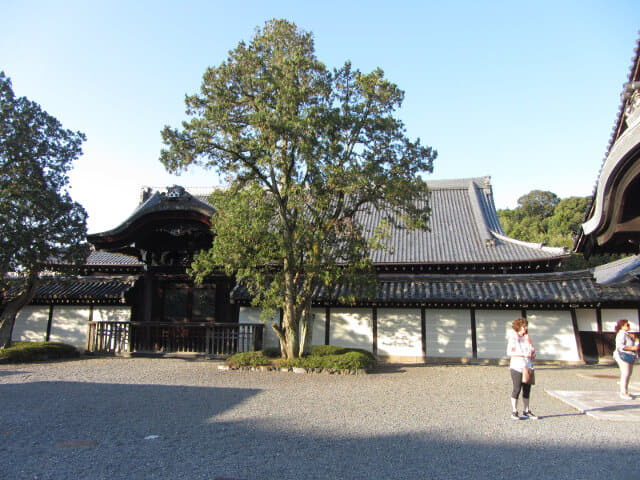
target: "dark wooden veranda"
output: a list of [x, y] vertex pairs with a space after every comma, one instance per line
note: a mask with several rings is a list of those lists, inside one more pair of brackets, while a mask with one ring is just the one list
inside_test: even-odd
[[161, 354], [183, 353], [188, 354], [202, 354], [214, 356], [225, 356], [247, 351], [260, 350], [263, 344], [263, 331], [264, 325], [248, 323], [179, 323], [102, 321], [89, 323], [87, 351], [104, 354], [124, 354], [128, 353]]

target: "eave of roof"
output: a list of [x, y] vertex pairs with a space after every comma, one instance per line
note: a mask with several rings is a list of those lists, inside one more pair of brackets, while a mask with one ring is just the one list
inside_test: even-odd
[[[424, 307], [439, 308], [458, 307], [489, 308], [582, 308], [606, 305], [636, 305], [640, 300], [640, 283], [617, 285], [601, 285], [596, 282], [590, 271], [505, 275], [470, 274], [464, 275], [379, 275], [377, 287], [373, 294], [360, 292], [340, 284], [330, 291], [319, 287], [313, 292], [314, 305], [345, 305], [339, 299], [355, 297], [355, 305], [363, 306]], [[247, 306], [252, 298], [245, 286], [239, 284], [231, 291], [232, 302]]]
[[[582, 226], [576, 237], [572, 251], [580, 253], [588, 252], [587, 239], [603, 222], [603, 206], [604, 191], [608, 183], [609, 177], [623, 157], [615, 153], [615, 146], [622, 137], [631, 138], [631, 134], [623, 135], [628, 132], [625, 117], [625, 111], [628, 105], [629, 99], [622, 95], [614, 125], [605, 154], [589, 204], [585, 213]], [[640, 80], [640, 36], [639, 34], [630, 68], [626, 85]]]
[[138, 277], [134, 276], [117, 277], [109, 276], [103, 277], [55, 278], [45, 280], [37, 289], [31, 304], [37, 305], [48, 304], [97, 305], [127, 305], [126, 295], [133, 287]]

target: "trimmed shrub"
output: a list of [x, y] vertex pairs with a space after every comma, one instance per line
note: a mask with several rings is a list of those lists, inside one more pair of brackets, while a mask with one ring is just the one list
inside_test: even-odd
[[265, 356], [269, 358], [281, 358], [281, 352], [279, 347], [274, 347], [272, 348], [267, 348], [262, 350], [262, 354]]
[[80, 356], [80, 352], [73, 346], [57, 342], [13, 342], [10, 348], [0, 349], [0, 357], [11, 363], [19, 363], [62, 359], [69, 358], [76, 358]]
[[246, 366], [254, 366], [269, 365], [271, 362], [270, 358], [264, 355], [262, 351], [253, 351], [249, 352], [243, 352], [235, 354], [228, 358], [227, 361], [228, 364], [235, 367]]
[[322, 355], [316, 355], [315, 352], [310, 356], [287, 360], [282, 361], [280, 365], [284, 367], [296, 367], [320, 369], [349, 370], [354, 370], [372, 368], [375, 364], [375, 357], [369, 352], [361, 350], [351, 349], [342, 349], [345, 353], [337, 354], [326, 353]]

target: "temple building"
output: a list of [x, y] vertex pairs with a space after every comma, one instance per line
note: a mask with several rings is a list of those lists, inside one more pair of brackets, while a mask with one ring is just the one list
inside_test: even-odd
[[[557, 273], [556, 268], [571, 254], [565, 249], [518, 241], [506, 236], [498, 219], [489, 177], [427, 181], [432, 211], [428, 230], [392, 230], [389, 238], [390, 250], [370, 252], [377, 276], [377, 290], [372, 294], [355, 294], [356, 304], [340, 304], [341, 284], [330, 291], [319, 289], [315, 293], [313, 343], [362, 348], [371, 351], [382, 360], [405, 362], [494, 360], [506, 357], [506, 338], [513, 318], [527, 317], [540, 361], [595, 362], [611, 355], [614, 324], [625, 317], [637, 332], [640, 309], [640, 259], [637, 255], [640, 238], [640, 49], [636, 52], [605, 161], [573, 250], [587, 256], [598, 253], [625, 253], [634, 255], [590, 270]], [[210, 224], [214, 209], [207, 201], [208, 193], [175, 186], [164, 189], [144, 189], [137, 209], [115, 229], [87, 236], [94, 249], [80, 270], [61, 265], [50, 266], [57, 273], [41, 284], [32, 303], [20, 311], [13, 333], [14, 340], [54, 340], [69, 343], [92, 352], [122, 354], [226, 355], [239, 351], [279, 346], [274, 332], [262, 322], [259, 309], [252, 307], [249, 292], [223, 273], [211, 275], [201, 284], [194, 284], [187, 271], [195, 253], [216, 241]], [[372, 212], [357, 219], [370, 230], [381, 220], [380, 212]], [[281, 321], [278, 315], [265, 323]]]
[[[553, 272], [570, 253], [565, 249], [523, 242], [506, 237], [498, 219], [489, 177], [427, 182], [432, 211], [428, 230], [393, 230], [390, 235], [391, 250], [370, 252], [379, 279], [376, 294], [358, 297], [355, 305], [338, 303], [339, 291], [315, 292], [313, 343], [365, 348], [383, 360], [405, 362], [498, 359], [505, 356], [506, 335], [514, 318], [525, 315], [533, 327], [540, 360], [593, 361], [606, 354], [599, 333], [611, 331], [618, 318], [624, 317], [637, 322], [640, 299], [640, 284], [599, 283], [598, 278], [606, 275], [602, 267], [591, 271]], [[33, 302], [20, 313], [13, 338], [62, 340], [92, 351], [134, 354], [196, 354], [217, 355], [279, 345], [274, 333], [260, 321], [260, 311], [252, 306], [248, 292], [222, 273], [208, 277], [202, 285], [195, 285], [186, 272], [195, 253], [215, 241], [209, 223], [214, 210], [206, 201], [207, 192], [192, 192], [176, 186], [165, 189], [143, 190], [139, 207], [115, 229], [87, 236], [94, 249], [80, 273], [71, 280], [43, 282]], [[381, 217], [374, 212], [359, 219], [366, 225], [376, 225]]]

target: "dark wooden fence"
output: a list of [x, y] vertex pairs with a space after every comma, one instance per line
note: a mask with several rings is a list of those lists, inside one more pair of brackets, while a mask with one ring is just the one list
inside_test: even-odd
[[230, 355], [235, 353], [262, 349], [264, 324], [223, 323], [185, 323], [181, 324], [152, 322], [89, 322], [89, 330], [87, 350], [91, 352], [102, 353], [194, 353], [213, 355]]

